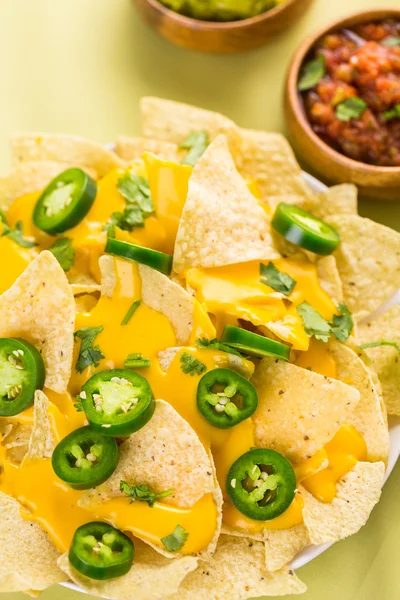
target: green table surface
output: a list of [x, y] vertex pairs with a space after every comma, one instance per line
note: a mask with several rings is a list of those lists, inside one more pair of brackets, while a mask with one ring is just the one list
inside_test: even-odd
[[[283, 132], [282, 87], [290, 56], [306, 35], [321, 25], [347, 13], [368, 8], [399, 7], [399, 0], [317, 0], [301, 21], [260, 49], [246, 54], [229, 56], [201, 54], [177, 48], [160, 38], [142, 22], [128, 0], [0, 0], [0, 170], [5, 171], [9, 168], [7, 137], [13, 132], [22, 130], [77, 133], [102, 142], [113, 140], [119, 133], [135, 134], [139, 133], [138, 100], [142, 95], [156, 95], [195, 104], [225, 113], [242, 126]], [[339, 543], [297, 572], [309, 588], [303, 600], [399, 600], [400, 474], [400, 463], [385, 486], [382, 499], [366, 526], [355, 536]], [[400, 230], [400, 204], [360, 201], [360, 213]], [[79, 593], [57, 586], [42, 593], [43, 600], [77, 600], [84, 597]], [[2, 594], [0, 599], [23, 600], [23, 594]]]

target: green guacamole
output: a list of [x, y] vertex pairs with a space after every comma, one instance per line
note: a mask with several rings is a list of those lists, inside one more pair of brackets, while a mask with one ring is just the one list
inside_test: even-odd
[[231, 21], [249, 18], [260, 14], [276, 6], [282, 0], [158, 0], [171, 10], [196, 19], [214, 21]]

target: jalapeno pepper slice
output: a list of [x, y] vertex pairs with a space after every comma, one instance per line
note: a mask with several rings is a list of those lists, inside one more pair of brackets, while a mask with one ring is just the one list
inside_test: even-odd
[[61, 233], [78, 225], [88, 212], [92, 206], [96, 196], [97, 190], [97, 183], [82, 170], [78, 168], [71, 168], [63, 172], [50, 182], [39, 198], [35, 206], [33, 214], [33, 221], [36, 227], [49, 234], [53, 235]]
[[119, 448], [114, 438], [108, 437], [92, 430], [89, 426], [85, 426], [74, 431], [61, 440], [54, 450], [52, 457], [52, 463], [53, 469], [57, 476], [71, 487], [78, 490], [88, 489], [99, 485], [108, 479], [116, 469], [119, 458]]
[[227, 491], [232, 502], [241, 513], [254, 520], [268, 520], [276, 518], [286, 510], [294, 499], [296, 487], [296, 477], [292, 465], [283, 455], [273, 450], [260, 448], [248, 451], [235, 461], [228, 472], [227, 481]]
[[0, 338], [0, 416], [4, 417], [17, 415], [33, 404], [35, 391], [43, 388], [45, 377], [45, 366], [40, 352], [30, 343], [20, 338]]
[[204, 418], [217, 428], [229, 428], [236, 425], [245, 419], [249, 418], [255, 411], [258, 405], [258, 394], [253, 384], [236, 372], [230, 369], [218, 368], [205, 373], [198, 384], [197, 393], [197, 405], [200, 412]]
[[69, 560], [73, 567], [83, 575], [96, 580], [105, 580], [119, 577], [129, 572], [132, 567], [134, 555], [134, 546], [133, 541], [119, 530], [104, 522], [90, 522], [79, 527], [75, 532], [69, 554]]
[[305, 249], [320, 255], [329, 255], [335, 250], [340, 241], [340, 237], [336, 230], [335, 230], [326, 223], [309, 213], [295, 206], [284, 203], [280, 203], [277, 207], [271, 223], [272, 227], [281, 235], [291, 242]]
[[221, 342], [238, 349], [250, 355], [258, 357], [271, 356], [285, 360], [289, 360], [290, 354], [290, 347], [282, 343], [252, 332], [230, 325], [226, 325], [222, 333]]
[[97, 373], [88, 380], [83, 387], [80, 396], [82, 400], [82, 405], [91, 426], [94, 430], [108, 436], [127, 436], [143, 427], [151, 418], [155, 409], [155, 403], [150, 385], [142, 375], [127, 369], [115, 369]]
[[164, 253], [113, 238], [109, 237], [106, 244], [105, 252], [114, 256], [123, 258], [146, 265], [167, 275], [170, 275], [172, 267], [172, 256]]

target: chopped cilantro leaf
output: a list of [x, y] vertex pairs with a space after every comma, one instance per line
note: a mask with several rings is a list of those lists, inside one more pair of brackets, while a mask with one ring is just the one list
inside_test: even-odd
[[173, 532], [169, 535], [161, 539], [161, 541], [168, 552], [175, 552], [181, 550], [187, 540], [189, 534], [185, 530], [181, 525], [177, 525]]
[[339, 341], [344, 342], [347, 340], [350, 335], [354, 325], [352, 315], [345, 303], [341, 303], [337, 308], [339, 315], [334, 315], [332, 320], [330, 324], [331, 326], [331, 330], [334, 335]]
[[144, 502], [147, 502], [150, 507], [153, 507], [154, 503], [158, 500], [166, 497], [172, 494], [173, 490], [170, 489], [163, 492], [157, 493], [151, 491], [149, 487], [145, 485], [131, 485], [121, 479], [120, 484], [120, 491], [125, 494], [131, 498], [131, 504], [137, 500]]
[[76, 403], [74, 403], [74, 406], [78, 413], [79, 412], [83, 412], [84, 408], [83, 410], [82, 400], [80, 396], [78, 394], [76, 397]]
[[319, 83], [319, 82], [324, 76], [326, 72], [326, 63], [325, 56], [321, 54], [314, 59], [304, 64], [302, 68], [301, 76], [298, 83], [298, 91], [305, 91], [312, 88]]
[[144, 218], [150, 216], [155, 210], [152, 200], [148, 180], [143, 177], [135, 175], [132, 171], [126, 173], [118, 180], [117, 187], [118, 190], [125, 199], [129, 208], [134, 206], [139, 208]]
[[93, 364], [93, 365], [98, 368], [100, 360], [104, 358], [104, 357], [98, 345], [93, 346], [96, 336], [104, 330], [102, 325], [95, 327], [83, 327], [74, 333], [75, 342], [77, 338], [81, 339], [81, 345], [80, 350], [76, 364], [76, 370], [81, 373], [89, 366]]
[[338, 104], [336, 108], [336, 116], [339, 120], [344, 121], [348, 121], [354, 118], [358, 118], [362, 116], [367, 107], [367, 103], [363, 100], [355, 96], [353, 96]]
[[129, 309], [121, 323], [122, 327], [123, 326], [127, 325], [134, 314], [141, 303], [141, 300], [135, 300]]
[[7, 225], [7, 220], [6, 215], [4, 211], [0, 209], [0, 222], [5, 223], [3, 224]]
[[388, 121], [393, 119], [398, 118], [400, 119], [400, 103], [399, 103], [394, 106], [394, 108], [383, 113], [382, 117], [386, 120]]
[[0, 236], [7, 236], [22, 247], [27, 248], [31, 248], [37, 245], [37, 243], [33, 241], [27, 239], [23, 237], [23, 225], [21, 221], [17, 221], [15, 230], [8, 226], [4, 220], [2, 215], [1, 219], [3, 222], [3, 230]]
[[297, 282], [287, 274], [282, 272], [278, 270], [272, 262], [269, 262], [267, 266], [260, 262], [260, 281], [275, 290], [287, 296], [292, 292]]
[[234, 348], [232, 348], [226, 344], [219, 342], [216, 338], [209, 340], [206, 338], [200, 338], [195, 341], [197, 347], [201, 349], [210, 349], [217, 350], [229, 353], [229, 354], [233, 354], [242, 358], [245, 358], [239, 351]]
[[373, 348], [383, 346], [390, 346], [395, 348], [398, 352], [400, 355], [400, 345], [397, 343], [393, 341], [387, 340], [379, 340], [381, 341], [372, 342], [360, 345], [359, 348], [364, 349]]
[[110, 217], [107, 223], [105, 224], [103, 229], [107, 232], [108, 237], [115, 238], [115, 226], [119, 226], [122, 222], [123, 218], [123, 214], [120, 212], [113, 212]]
[[191, 131], [185, 139], [179, 146], [180, 149], [187, 149], [188, 151], [180, 163], [184, 165], [194, 166], [199, 159], [207, 148], [210, 142], [208, 133], [205, 131]]
[[192, 376], [196, 374], [201, 375], [206, 369], [206, 365], [187, 352], [184, 352], [180, 358], [182, 371], [186, 374], [190, 374]]
[[151, 363], [150, 359], [145, 357], [141, 354], [140, 353], [136, 353], [136, 354], [133, 353], [128, 355], [126, 359], [124, 364], [125, 368], [133, 368], [131, 369], [139, 368], [150, 367]]
[[325, 342], [328, 342], [331, 332], [331, 328], [329, 323], [310, 305], [306, 301], [297, 306], [297, 311], [302, 319], [305, 330], [308, 336], [314, 336], [318, 340]]
[[383, 46], [390, 47], [400, 46], [400, 37], [395, 36], [391, 36], [386, 38], [381, 42]]
[[53, 246], [48, 249], [55, 257], [58, 261], [65, 272], [67, 272], [72, 266], [74, 262], [75, 250], [72, 246], [72, 239], [68, 238], [63, 238], [56, 240]]

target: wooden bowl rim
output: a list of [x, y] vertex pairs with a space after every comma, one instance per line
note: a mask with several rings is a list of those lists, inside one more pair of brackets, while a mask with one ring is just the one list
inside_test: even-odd
[[322, 140], [313, 130], [307, 118], [297, 87], [299, 72], [306, 56], [317, 41], [324, 35], [331, 31], [347, 25], [352, 21], [359, 22], [370, 20], [378, 20], [390, 17], [397, 17], [400, 21], [400, 9], [389, 7], [355, 12], [340, 18], [322, 27], [310, 35], [305, 40], [296, 51], [289, 68], [287, 79], [287, 98], [293, 110], [295, 117], [301, 126], [305, 134], [318, 146], [319, 150], [329, 157], [333, 163], [338, 163], [342, 166], [366, 174], [392, 174], [398, 176], [400, 173], [400, 167], [381, 166], [371, 165], [353, 159], [335, 150]]
[[250, 17], [246, 19], [225, 22], [209, 21], [197, 19], [183, 15], [168, 8], [157, 0], [143, 0], [148, 4], [168, 18], [174, 21], [178, 24], [193, 29], [201, 29], [204, 31], [229, 30], [234, 30], [243, 29], [257, 23], [263, 22], [278, 14], [287, 10], [287, 8], [303, 0], [286, 0], [277, 6], [254, 17]]

